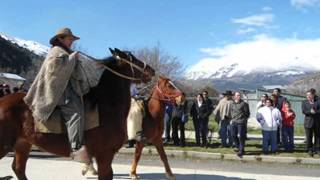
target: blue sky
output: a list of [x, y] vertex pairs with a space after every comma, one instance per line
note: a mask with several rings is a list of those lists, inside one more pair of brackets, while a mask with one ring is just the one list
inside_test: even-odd
[[320, 35], [320, 0], [201, 0], [84, 0], [66, 1], [60, 0], [50, 1], [30, 0], [26, 1], [16, 0], [2, 0], [0, 15], [0, 32], [9, 35], [28, 40], [33, 40], [49, 46], [48, 41], [54, 34], [58, 28], [66, 26], [71, 28], [75, 34], [82, 37], [78, 44], [91, 55], [98, 57], [108, 56], [107, 47], [114, 47], [132, 49], [155, 46], [159, 43], [163, 50], [174, 56], [178, 57], [184, 65], [188, 67], [197, 63], [208, 56], [208, 50], [227, 47], [244, 42], [253, 40], [258, 36], [262, 35], [275, 39], [296, 39], [307, 40], [318, 39]]

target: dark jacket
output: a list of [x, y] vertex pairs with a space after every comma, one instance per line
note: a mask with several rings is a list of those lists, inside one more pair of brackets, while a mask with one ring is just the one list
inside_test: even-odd
[[210, 98], [207, 98], [206, 100], [205, 98], [205, 102], [207, 105], [209, 113], [209, 117], [211, 115], [214, 109], [213, 107], [213, 103], [211, 99]]
[[[319, 100], [314, 102], [314, 104], [309, 104], [311, 103], [307, 100], [305, 100], [302, 104], [302, 111], [305, 116], [304, 120], [304, 124], [305, 128], [312, 128], [315, 124], [316, 128], [318, 128], [320, 124], [320, 102]], [[314, 109], [316, 113], [314, 114], [311, 113], [311, 109], [313, 108]]]
[[241, 100], [237, 103], [238, 102], [233, 102], [231, 105], [231, 121], [237, 123], [246, 123], [248, 118], [250, 117], [250, 113], [248, 104], [242, 100]]
[[173, 108], [172, 114], [172, 118], [182, 118], [182, 116], [187, 114], [188, 113], [187, 110], [188, 110], [187, 107], [187, 103], [188, 105], [187, 101], [184, 101], [184, 103], [180, 105], [174, 105]]
[[208, 119], [208, 118], [210, 114], [209, 108], [208, 107], [205, 101], [204, 101], [200, 107], [198, 105], [197, 101], [195, 101], [192, 106], [190, 111], [190, 115], [194, 118], [192, 119]]
[[285, 101], [286, 102], [287, 101], [286, 97], [284, 97], [280, 95], [279, 97], [275, 98], [274, 99], [274, 107], [275, 107], [279, 110], [281, 111], [282, 109], [282, 107]]

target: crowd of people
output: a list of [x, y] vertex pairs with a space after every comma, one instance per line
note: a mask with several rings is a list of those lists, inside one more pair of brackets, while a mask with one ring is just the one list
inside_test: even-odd
[[[245, 154], [245, 142], [247, 139], [247, 126], [250, 115], [249, 105], [242, 98], [241, 92], [237, 92], [226, 91], [216, 106], [208, 97], [208, 92], [204, 91], [199, 93], [193, 101], [191, 107], [188, 108], [188, 103], [184, 95], [182, 103], [178, 104], [167, 104], [164, 120], [165, 124], [164, 137], [164, 143], [168, 143], [172, 139], [174, 145], [185, 147], [185, 124], [188, 120], [188, 116], [192, 118], [195, 135], [196, 146], [204, 147], [208, 147], [209, 116], [213, 114], [215, 120], [219, 126], [218, 132], [221, 145], [219, 147], [229, 148], [233, 148], [240, 158]], [[256, 118], [261, 127], [262, 133], [262, 154], [274, 154], [278, 153], [280, 144], [285, 152], [293, 152], [295, 147], [294, 140], [294, 128], [296, 116], [288, 99], [281, 95], [281, 89], [275, 88], [271, 94], [262, 94], [261, 99], [257, 104], [257, 111]], [[316, 95], [315, 89], [310, 89], [306, 94], [306, 100], [302, 102], [302, 111], [305, 116], [304, 123], [306, 138], [306, 148], [310, 156], [319, 152], [320, 138], [320, 100]], [[177, 134], [180, 128], [180, 136]]]
[[10, 86], [7, 84], [0, 84], [0, 97], [2, 97], [8, 94], [11, 94]]
[[27, 91], [23, 88], [23, 84], [21, 82], [21, 84], [11, 89], [10, 85], [6, 84], [0, 84], [0, 97], [2, 97], [9, 94], [14, 93], [21, 92], [25, 92]]

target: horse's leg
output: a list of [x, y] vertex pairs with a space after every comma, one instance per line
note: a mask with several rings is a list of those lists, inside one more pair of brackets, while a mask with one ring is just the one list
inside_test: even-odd
[[113, 172], [111, 164], [114, 156], [115, 152], [111, 150], [107, 151], [104, 151], [100, 153], [100, 154], [96, 156], [97, 165], [98, 169], [98, 180], [112, 180], [113, 178]]
[[141, 155], [144, 145], [143, 143], [139, 142], [137, 142], [136, 145], [134, 160], [133, 159], [131, 170], [130, 175], [132, 179], [139, 179], [139, 178], [136, 173], [137, 166], [140, 159]]
[[172, 172], [168, 162], [166, 153], [165, 153], [163, 144], [162, 139], [160, 139], [153, 143], [155, 146], [161, 159], [164, 164], [166, 172], [166, 175], [169, 180], [174, 180], [175, 178]]
[[12, 164], [12, 168], [16, 175], [19, 180], [27, 180], [27, 178], [25, 172], [27, 160], [28, 160], [31, 147], [31, 144], [30, 144], [24, 140], [18, 140], [15, 145], [14, 149], [15, 153], [14, 159]]

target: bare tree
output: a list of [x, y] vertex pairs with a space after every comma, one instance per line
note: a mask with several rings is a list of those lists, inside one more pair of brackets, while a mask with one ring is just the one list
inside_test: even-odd
[[147, 47], [134, 51], [134, 54], [140, 59], [144, 61], [148, 64], [155, 69], [157, 75], [163, 75], [172, 79], [176, 79], [180, 77], [184, 70], [184, 68], [178, 57], [173, 56], [162, 50], [159, 44], [155, 46], [150, 48]]
[[162, 50], [159, 44], [159, 42], [156, 46], [152, 47], [147, 47], [135, 50], [133, 50], [133, 52], [137, 58], [144, 61], [153, 68], [154, 68], [156, 72], [156, 76], [153, 81], [149, 84], [148, 88], [145, 88], [142, 94], [145, 94], [146, 92], [150, 92], [151, 89], [158, 80], [159, 75], [160, 76], [164, 76], [169, 78], [174, 81], [180, 79], [182, 74], [183, 74], [184, 68], [183, 64], [180, 61], [178, 57], [173, 56]]

